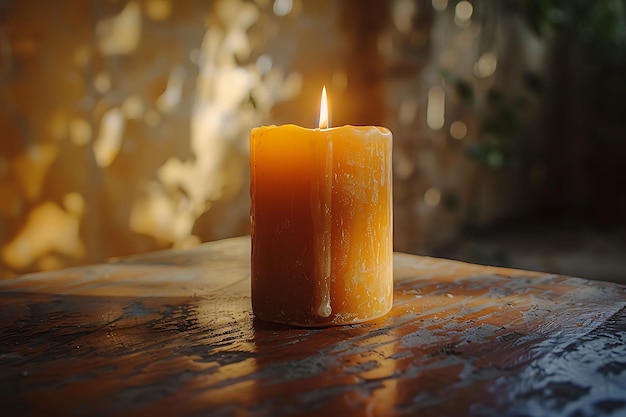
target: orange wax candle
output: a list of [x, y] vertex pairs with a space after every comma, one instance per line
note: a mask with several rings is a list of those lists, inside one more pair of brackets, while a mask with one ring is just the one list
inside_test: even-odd
[[254, 313], [260, 319], [303, 326], [323, 326], [356, 323], [378, 318], [390, 310], [393, 300], [392, 255], [392, 179], [391, 168], [392, 134], [387, 128], [368, 126], [348, 126], [326, 129], [308, 129], [293, 125], [265, 126], [253, 129], [250, 138], [252, 256], [251, 260], [252, 302]]

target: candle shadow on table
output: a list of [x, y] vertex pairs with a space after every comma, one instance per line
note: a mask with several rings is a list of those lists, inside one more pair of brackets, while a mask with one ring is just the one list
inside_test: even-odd
[[387, 320], [382, 318], [368, 323], [351, 325], [311, 328], [296, 327], [254, 319], [253, 324], [255, 359], [260, 379], [255, 410], [268, 412], [278, 410], [306, 411], [305, 415], [317, 415], [324, 413], [360, 416], [366, 411], [373, 415], [388, 415], [391, 411], [396, 399], [395, 362], [393, 358], [399, 341], [392, 326], [386, 326]]
[[[520, 295], [513, 289], [506, 289], [511, 278], [493, 273], [459, 282], [459, 277], [470, 272], [458, 265], [456, 270], [449, 265], [441, 271], [433, 271], [432, 266], [424, 268], [430, 273], [413, 269], [402, 270], [401, 261], [397, 265], [393, 308], [386, 316], [370, 322], [354, 325], [319, 328], [300, 328], [253, 319], [253, 325], [256, 367], [262, 373], [257, 395], [258, 407], [263, 410], [295, 408], [302, 404], [318, 413], [333, 412], [357, 415], [365, 410], [376, 410], [374, 415], [386, 415], [404, 405], [411, 408], [420, 397], [426, 404], [425, 409], [441, 407], [451, 412], [460, 411], [440, 393], [451, 387], [457, 389], [460, 398], [471, 398], [471, 393], [467, 392], [464, 371], [475, 365], [485, 367], [487, 361], [495, 361], [507, 366], [520, 360], [525, 351], [524, 347], [514, 349], [514, 344], [523, 334], [515, 330], [524, 327], [510, 321], [511, 316], [502, 314], [502, 306], [506, 305], [508, 310], [523, 310], [531, 305], [531, 295]], [[496, 338], [502, 348], [495, 352], [486, 348]], [[357, 382], [361, 385], [357, 393], [354, 388]], [[514, 302], [517, 308], [507, 305]]]

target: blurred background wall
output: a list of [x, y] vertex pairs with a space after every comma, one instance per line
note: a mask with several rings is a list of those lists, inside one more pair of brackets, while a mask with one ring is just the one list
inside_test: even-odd
[[316, 125], [321, 85], [327, 85], [333, 124], [387, 125], [394, 133], [395, 250], [613, 280], [626, 279], [625, 187], [626, 147], [626, 1], [513, 0], [504, 2], [485, 0], [217, 0], [213, 1], [133, 0], [0, 0], [0, 277], [93, 262], [143, 251], [192, 246], [207, 241], [249, 233], [248, 136], [252, 127], [264, 124], [296, 123], [310, 128]]

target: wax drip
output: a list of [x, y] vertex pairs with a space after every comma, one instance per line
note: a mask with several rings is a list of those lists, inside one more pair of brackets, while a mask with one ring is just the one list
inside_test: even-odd
[[314, 250], [315, 258], [314, 293], [313, 314], [325, 318], [330, 316], [332, 312], [330, 293], [332, 243], [331, 234], [332, 220], [331, 216], [332, 194], [332, 143], [330, 139], [325, 147], [318, 152], [318, 148], [315, 144], [315, 165], [323, 175], [315, 175], [316, 181], [312, 188], [311, 204], [314, 228]]

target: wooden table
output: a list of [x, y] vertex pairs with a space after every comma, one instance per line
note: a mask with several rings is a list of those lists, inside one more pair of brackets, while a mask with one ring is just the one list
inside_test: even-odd
[[287, 415], [360, 416], [626, 416], [626, 286], [547, 274], [481, 266], [396, 253], [394, 259], [395, 301], [390, 315], [367, 324], [304, 330], [254, 320], [250, 304], [249, 237], [210, 242], [192, 250], [159, 252], [97, 265], [29, 275], [0, 282], [0, 408], [2, 416], [25, 415], [142, 415], [279, 416]]

